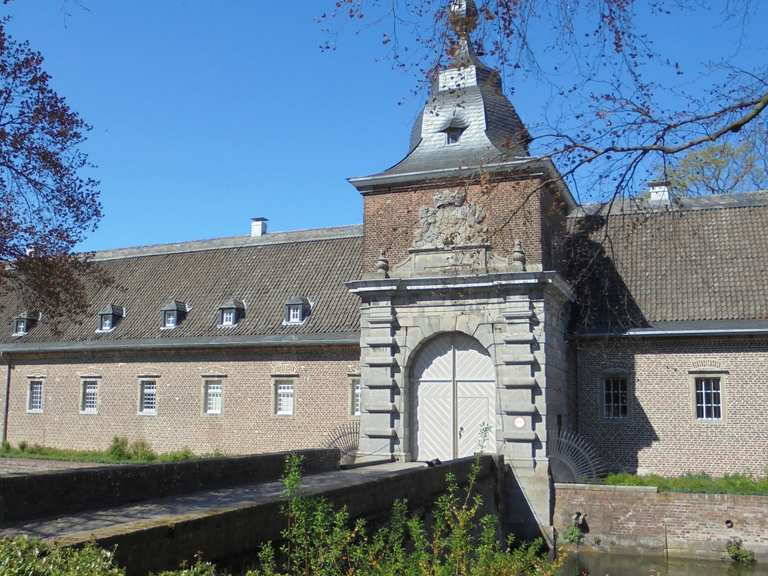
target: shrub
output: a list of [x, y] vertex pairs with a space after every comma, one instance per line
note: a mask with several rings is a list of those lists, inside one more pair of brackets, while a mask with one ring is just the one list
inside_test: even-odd
[[547, 576], [555, 574], [561, 563], [549, 561], [541, 553], [541, 541], [516, 546], [511, 538], [504, 547], [498, 542], [496, 519], [492, 516], [478, 517], [483, 500], [473, 492], [480, 468], [478, 459], [472, 468], [467, 490], [462, 494], [453, 475], [447, 474], [448, 491], [435, 502], [432, 525], [428, 526], [417, 516], [409, 517], [406, 501], [396, 501], [389, 523], [374, 533], [369, 533], [363, 520], [352, 523], [345, 508], [336, 510], [323, 498], [307, 498], [300, 494], [300, 457], [293, 455], [287, 458], [284, 479], [288, 500], [284, 509], [289, 525], [283, 532], [279, 563], [271, 543], [263, 546], [259, 554], [259, 569], [249, 572], [246, 576], [340, 576], [351, 574], [358, 576], [433, 575], [441, 574], [461, 576]]
[[129, 457], [131, 460], [150, 461], [157, 459], [157, 455], [148, 442], [142, 439], [138, 439], [131, 444], [129, 450]]
[[574, 544], [581, 544], [584, 538], [584, 534], [582, 530], [577, 526], [571, 526], [562, 533], [562, 539], [566, 542]]
[[40, 540], [32, 540], [22, 537], [13, 539], [0, 540], [0, 573], [4, 576], [124, 576], [124, 571], [113, 564], [112, 553], [90, 544], [82, 548], [57, 547]]
[[115, 460], [126, 460], [130, 457], [129, 450], [129, 443], [127, 438], [115, 436], [106, 452], [109, 457]]
[[3, 452], [7, 452], [11, 451], [11, 444], [7, 441], [3, 441], [2, 444], [2, 450]]
[[751, 564], [755, 562], [755, 557], [753, 552], [743, 547], [743, 544], [741, 540], [737, 538], [731, 538], [726, 547], [727, 552], [732, 561], [739, 564]]
[[28, 443], [24, 440], [18, 443], [18, 449], [22, 452], [26, 452], [28, 447]]

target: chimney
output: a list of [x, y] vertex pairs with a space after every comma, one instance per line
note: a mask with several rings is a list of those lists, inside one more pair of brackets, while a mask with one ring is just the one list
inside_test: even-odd
[[250, 237], [259, 237], [263, 236], [267, 234], [267, 223], [268, 219], [261, 217], [256, 217], [251, 219], [251, 226]]
[[659, 180], [657, 181], [652, 181], [648, 183], [648, 203], [654, 206], [669, 206], [672, 202], [674, 195], [669, 186], [669, 181], [663, 180]]

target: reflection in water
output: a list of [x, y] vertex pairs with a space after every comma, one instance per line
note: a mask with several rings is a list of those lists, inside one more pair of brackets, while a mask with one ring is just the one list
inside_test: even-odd
[[728, 562], [687, 560], [681, 559], [672, 559], [666, 560], [662, 557], [627, 556], [612, 554], [600, 554], [583, 552], [569, 557], [560, 573], [560, 576], [768, 576], [768, 564], [756, 564], [752, 566], [741, 566]]

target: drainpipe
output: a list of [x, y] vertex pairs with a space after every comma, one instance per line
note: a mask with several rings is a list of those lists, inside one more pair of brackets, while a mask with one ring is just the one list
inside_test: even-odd
[[8, 434], [8, 424], [9, 414], [11, 375], [12, 366], [10, 356], [6, 353], [0, 352], [0, 361], [5, 359], [6, 367], [6, 375], [5, 390], [3, 400], [2, 432], [2, 442], [6, 442]]

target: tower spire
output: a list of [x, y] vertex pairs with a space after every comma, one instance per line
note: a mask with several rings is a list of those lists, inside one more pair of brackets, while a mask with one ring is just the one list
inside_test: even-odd
[[456, 43], [451, 49], [454, 66], [461, 67], [477, 62], [477, 57], [472, 46], [471, 39], [471, 34], [477, 26], [478, 20], [478, 11], [474, 0], [450, 0], [448, 11], [449, 24], [456, 37]]

